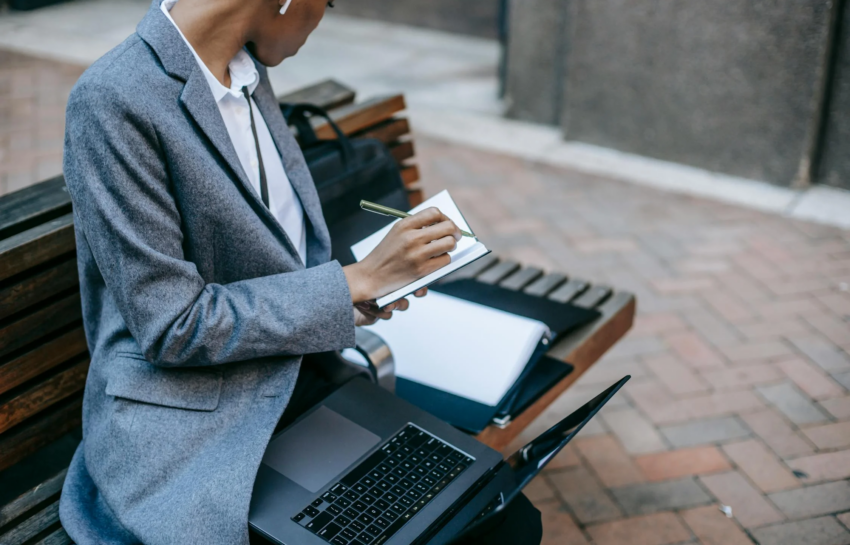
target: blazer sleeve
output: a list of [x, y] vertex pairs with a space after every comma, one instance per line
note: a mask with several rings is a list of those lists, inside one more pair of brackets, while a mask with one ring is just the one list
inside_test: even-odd
[[121, 94], [94, 84], [73, 91], [67, 110], [64, 170], [75, 209], [76, 228], [93, 254], [97, 267], [127, 326], [149, 362], [161, 366], [205, 366], [272, 356], [295, 355], [340, 349], [354, 345], [354, 313], [346, 277], [337, 261], [300, 271], [284, 273], [222, 285], [206, 283], [192, 263], [184, 258], [180, 213], [171, 192], [167, 167], [153, 124]]

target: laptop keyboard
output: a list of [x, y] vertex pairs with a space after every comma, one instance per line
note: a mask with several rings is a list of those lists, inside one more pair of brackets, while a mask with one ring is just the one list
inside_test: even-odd
[[474, 459], [411, 424], [389, 439], [386, 444], [351, 471], [337, 483], [291, 519], [333, 545], [382, 545], [396, 533], [445, 487], [471, 465]]

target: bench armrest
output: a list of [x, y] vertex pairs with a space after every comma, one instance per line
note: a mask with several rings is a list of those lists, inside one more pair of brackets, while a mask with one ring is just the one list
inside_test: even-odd
[[368, 370], [374, 382], [394, 394], [396, 383], [394, 358], [389, 347], [380, 336], [368, 330], [358, 327], [355, 331], [356, 350], [364, 357], [368, 364]]

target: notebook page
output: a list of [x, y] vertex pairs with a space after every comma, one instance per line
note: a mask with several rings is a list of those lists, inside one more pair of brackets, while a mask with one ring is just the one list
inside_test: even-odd
[[369, 328], [386, 341], [394, 356], [397, 376], [429, 386], [490, 406], [496, 406], [512, 386], [520, 375], [538, 344], [548, 330], [543, 323], [431, 291], [425, 298], [411, 298], [409, 311], [394, 313], [392, 320], [380, 322]]

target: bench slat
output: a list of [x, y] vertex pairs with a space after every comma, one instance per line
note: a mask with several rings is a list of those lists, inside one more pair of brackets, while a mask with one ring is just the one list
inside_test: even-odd
[[57, 403], [83, 390], [90, 361], [87, 358], [29, 388], [8, 400], [0, 405], [0, 434]]
[[407, 160], [412, 158], [414, 155], [414, 146], [412, 141], [404, 141], [390, 147], [390, 151], [397, 162], [401, 165]]
[[36, 542], [32, 545], [67, 545], [72, 543], [72, 541], [65, 531], [64, 529], [60, 528], [55, 531], [43, 539]]
[[60, 493], [68, 470], [64, 469], [41, 484], [29, 490], [11, 502], [4, 506], [0, 507], [0, 527], [4, 526], [46, 500], [55, 495]]
[[491, 253], [452, 273], [443, 278], [439, 283], [446, 283], [459, 280], [474, 278], [490, 268], [496, 265], [499, 261], [498, 257]]
[[566, 281], [568, 279], [565, 275], [557, 273], [550, 273], [540, 278], [525, 288], [524, 291], [527, 294], [540, 297], [546, 296]]
[[487, 284], [497, 284], [504, 279], [519, 269], [520, 265], [514, 261], [504, 261], [490, 268], [475, 277], [477, 281]]
[[67, 253], [75, 251], [75, 242], [72, 213], [60, 217], [22, 232], [0, 241], [0, 281]]
[[0, 395], [71, 359], [87, 352], [87, 344], [83, 328], [79, 327], [65, 333], [39, 346], [0, 366]]
[[0, 320], [49, 298], [61, 292], [78, 285], [78, 274], [76, 258], [72, 255], [69, 259], [5, 288], [0, 290]]
[[588, 282], [582, 279], [573, 278], [561, 286], [549, 295], [549, 299], [562, 303], [568, 303], [574, 299], [588, 288], [589, 284]]
[[9, 353], [76, 321], [81, 320], [81, 304], [79, 292], [75, 292], [54, 302], [43, 308], [5, 326], [0, 331], [0, 357]]
[[412, 188], [413, 185], [420, 180], [420, 175], [419, 170], [417, 165], [402, 165], [401, 168], [401, 176], [405, 186], [408, 188]]
[[330, 110], [353, 103], [357, 93], [352, 89], [339, 82], [332, 79], [328, 79], [311, 86], [299, 89], [290, 93], [282, 95], [277, 98], [278, 102], [291, 104], [300, 103], [308, 103], [317, 106], [326, 110]]
[[417, 186], [407, 187], [407, 195], [409, 203], [412, 208], [420, 205], [425, 200], [423, 191]]
[[542, 275], [543, 271], [537, 268], [529, 267], [518, 271], [501, 281], [500, 286], [506, 289], [517, 291], [521, 290]]
[[61, 175], [9, 194], [0, 199], [0, 240], [36, 226], [47, 219], [51, 219], [71, 212], [71, 197], [65, 188], [65, 178]]
[[404, 136], [410, 133], [410, 126], [407, 118], [392, 118], [368, 128], [351, 135], [356, 138], [374, 138], [388, 145], [397, 141]]
[[38, 418], [0, 436], [0, 471], [6, 469], [81, 425], [82, 393], [74, 397], [53, 407]]
[[593, 285], [571, 303], [576, 306], [591, 309], [601, 304], [605, 299], [611, 295], [612, 291], [610, 287], [602, 285]]
[[58, 501], [49, 505], [35, 515], [22, 522], [0, 537], [0, 542], [4, 545], [21, 545], [47, 529], [51, 526], [59, 522], [59, 503]]
[[[379, 97], [355, 104], [348, 105], [329, 112], [330, 116], [346, 136], [364, 130], [389, 119], [395, 114], [406, 109], [404, 96], [399, 94], [387, 97]], [[328, 123], [323, 119], [319, 118], [313, 122], [316, 135], [321, 139], [335, 139], [336, 135]]]

